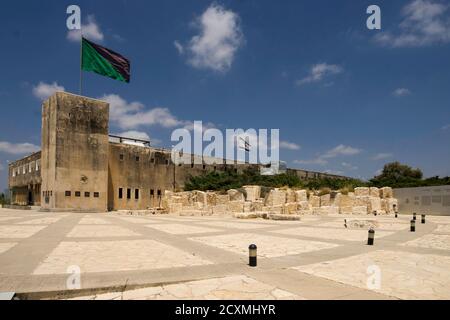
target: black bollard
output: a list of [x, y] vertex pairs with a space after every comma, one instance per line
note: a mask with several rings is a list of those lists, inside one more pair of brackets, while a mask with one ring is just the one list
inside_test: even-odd
[[256, 267], [257, 265], [257, 246], [253, 244], [249, 246], [249, 266], [252, 267]]
[[373, 244], [374, 246], [375, 231], [372, 227], [369, 231], [368, 236], [368, 245], [372, 246]]
[[415, 222], [417, 218], [416, 217], [416, 213], [413, 213], [413, 219]]
[[398, 214], [399, 213], [395, 212], [395, 218], [398, 218]]
[[424, 224], [426, 223], [426, 216], [427, 215], [423, 214], [421, 216], [421, 223]]
[[413, 220], [411, 220], [411, 225], [410, 230], [411, 232], [415, 232], [415, 228], [416, 222], [413, 218]]

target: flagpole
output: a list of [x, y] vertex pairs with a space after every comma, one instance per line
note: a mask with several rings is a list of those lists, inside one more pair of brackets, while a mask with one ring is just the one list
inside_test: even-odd
[[82, 52], [83, 46], [83, 38], [81, 28], [80, 30], [80, 75], [79, 90], [79, 94], [81, 97], [82, 93], [82, 56], [83, 50]]

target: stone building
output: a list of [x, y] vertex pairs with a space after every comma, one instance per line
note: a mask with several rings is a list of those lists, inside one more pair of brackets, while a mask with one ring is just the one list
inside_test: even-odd
[[[122, 209], [138, 210], [159, 207], [166, 190], [182, 190], [188, 178], [208, 172], [233, 170], [238, 173], [252, 166], [259, 168], [259, 165], [237, 162], [233, 164], [175, 164], [171, 159], [171, 150], [150, 147], [149, 142], [128, 139], [109, 135], [109, 106], [106, 102], [59, 91], [42, 104], [42, 134], [41, 151], [9, 164], [9, 186], [12, 204], [41, 206], [42, 210], [63, 211], [103, 212]], [[347, 179], [344, 177], [301, 170], [287, 169], [303, 179], [326, 177], [340, 179]]]

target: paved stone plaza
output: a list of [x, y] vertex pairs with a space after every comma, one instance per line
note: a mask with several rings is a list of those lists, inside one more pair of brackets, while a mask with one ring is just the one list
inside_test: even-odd
[[[62, 296], [74, 266], [81, 271], [81, 291], [76, 293], [76, 299], [450, 299], [450, 217], [428, 217], [425, 226], [418, 220], [416, 233], [409, 232], [410, 216], [400, 216], [397, 220], [392, 216], [305, 216], [303, 221], [241, 220], [226, 216], [130, 216], [117, 213], [101, 214], [53, 213], [0, 209], [0, 292], [11, 291], [28, 294], [32, 297], [45, 298], [61, 297], [74, 298], [74, 294]], [[367, 246], [367, 228], [344, 227], [344, 218], [349, 226], [357, 220], [368, 220], [375, 225], [376, 237], [375, 246]], [[258, 245], [258, 268], [248, 267], [248, 246], [252, 243]]]

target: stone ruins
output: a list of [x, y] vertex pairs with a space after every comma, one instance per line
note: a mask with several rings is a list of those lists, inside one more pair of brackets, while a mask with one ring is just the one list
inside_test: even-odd
[[296, 190], [287, 188], [278, 188], [267, 190], [263, 194], [261, 186], [245, 186], [238, 190], [231, 189], [226, 192], [199, 191], [177, 192], [166, 191], [162, 201], [162, 209], [168, 213], [184, 215], [199, 215], [232, 214], [237, 218], [262, 218], [278, 220], [297, 220], [303, 215], [324, 215], [335, 214], [360, 215], [377, 214], [381, 215], [394, 213], [398, 208], [398, 201], [393, 196], [393, 190], [389, 187], [380, 188], [372, 187], [363, 187], [355, 188], [353, 192]]

